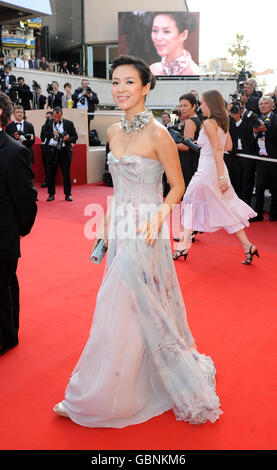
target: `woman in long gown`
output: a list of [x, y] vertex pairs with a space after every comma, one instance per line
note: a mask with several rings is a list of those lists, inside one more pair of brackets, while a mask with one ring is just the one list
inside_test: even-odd
[[223, 159], [224, 149], [229, 151], [232, 147], [231, 137], [228, 131], [229, 123], [223, 96], [216, 90], [209, 90], [203, 94], [200, 101], [203, 114], [207, 117], [200, 131], [198, 143], [201, 147], [198, 169], [191, 180], [181, 204], [181, 224], [183, 231], [180, 237], [180, 242], [173, 254], [173, 259], [177, 260], [183, 255], [186, 260], [191, 243], [190, 236], [193, 231], [213, 232], [223, 228], [230, 234], [235, 234], [240, 241], [245, 254], [245, 260], [241, 262], [247, 265], [251, 264], [254, 255], [259, 256], [256, 246], [250, 242], [244, 230], [249, 224], [249, 219], [255, 216], [256, 212], [237, 196], [231, 184], [227, 168]]
[[[154, 86], [155, 80], [148, 66], [142, 60], [123, 55], [113, 62], [112, 92], [115, 102], [126, 113], [124, 120], [109, 127], [107, 132], [110, 150], [108, 161], [114, 184], [114, 200], [107, 234], [108, 215], [105, 219], [103, 236], [108, 246], [108, 256], [105, 274], [98, 295], [91, 331], [86, 345], [68, 383], [63, 401], [54, 406], [54, 411], [59, 415], [71, 418], [77, 424], [89, 427], [109, 427], [120, 428], [145, 421], [170, 409], [174, 411], [176, 419], [196, 424], [216, 421], [222, 413], [215, 389], [215, 368], [211, 358], [198, 352], [187, 322], [185, 307], [171, 255], [171, 245], [166, 219], [176, 203], [180, 201], [185, 188], [176, 145], [166, 130], [145, 107], [145, 97]], [[162, 192], [162, 176], [165, 170], [171, 188], [164, 202]]]

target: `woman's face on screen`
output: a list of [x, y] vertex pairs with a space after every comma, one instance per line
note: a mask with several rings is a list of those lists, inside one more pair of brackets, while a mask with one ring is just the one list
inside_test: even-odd
[[162, 14], [156, 16], [153, 21], [151, 37], [157, 52], [160, 56], [168, 56], [177, 57], [182, 54], [184, 43], [188, 35], [188, 31], [186, 30], [180, 33], [174, 19], [167, 15]]

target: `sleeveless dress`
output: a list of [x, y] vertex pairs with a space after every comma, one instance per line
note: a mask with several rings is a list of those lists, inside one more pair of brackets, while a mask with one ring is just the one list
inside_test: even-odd
[[[198, 167], [199, 156], [194, 150], [190, 149], [187, 151], [178, 150], [180, 162], [185, 183], [186, 188], [187, 188], [192, 178]], [[196, 127], [194, 138], [193, 140], [198, 140], [201, 124], [199, 117], [191, 117], [190, 119], [195, 123]]]
[[114, 198], [109, 231], [109, 244], [105, 273], [98, 294], [91, 331], [86, 345], [68, 383], [62, 404], [71, 419], [78, 424], [89, 427], [107, 427], [120, 428], [145, 421], [172, 408], [177, 420], [189, 421], [193, 424], [199, 424], [209, 420], [214, 423], [222, 413], [215, 389], [215, 368], [211, 358], [198, 352], [187, 322], [185, 306], [172, 259], [169, 231], [165, 221], [153, 248], [149, 247], [140, 234], [136, 234], [137, 228], [148, 218], [153, 216], [162, 202], [162, 180], [163, 168], [160, 162], [137, 155], [126, 155], [117, 160], [110, 151], [108, 155], [108, 163], [114, 186]]
[[[197, 170], [192, 178], [181, 203], [181, 222], [184, 228], [204, 232], [213, 232], [223, 228], [229, 233], [234, 233], [249, 226], [249, 219], [257, 215], [255, 211], [237, 196], [231, 184], [227, 168], [224, 162], [224, 175], [229, 186], [228, 190], [223, 194], [219, 191], [216, 166], [213, 154], [213, 149], [208, 137], [202, 127], [197, 142], [201, 147], [199, 162]], [[227, 134], [219, 127], [218, 131], [223, 153], [226, 141]]]

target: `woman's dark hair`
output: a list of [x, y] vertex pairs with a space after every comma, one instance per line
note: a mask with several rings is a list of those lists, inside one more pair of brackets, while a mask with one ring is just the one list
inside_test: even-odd
[[69, 86], [71, 89], [71, 84], [68, 82], [67, 81], [64, 85], [64, 90], [65, 88], [65, 87]]
[[154, 18], [159, 15], [163, 15], [171, 17], [175, 22], [177, 27], [180, 34], [184, 32], [183, 31], [187, 30], [191, 32], [195, 31], [197, 26], [196, 18], [195, 14], [188, 12], [181, 12], [177, 11], [179, 12], [155, 12], [155, 14], [153, 14], [152, 24], [153, 24]]
[[116, 68], [122, 65], [132, 65], [138, 72], [140, 76], [142, 83], [143, 86], [148, 85], [146, 84], [150, 83], [150, 90], [151, 90], [155, 87], [156, 81], [156, 80], [149, 67], [143, 60], [137, 57], [132, 56], [128, 55], [122, 55], [118, 57], [112, 62], [111, 68], [112, 74]]
[[5, 93], [1, 92], [0, 93], [0, 109], [2, 109], [2, 114], [0, 118], [1, 126], [4, 127], [8, 124], [13, 111], [13, 107], [12, 103], [10, 99]]
[[228, 115], [226, 110], [225, 101], [222, 95], [219, 91], [215, 90], [208, 90], [202, 94], [203, 98], [207, 105], [210, 110], [211, 114], [210, 119], [214, 119], [217, 123], [223, 130], [224, 132], [228, 132], [229, 128], [229, 120]]
[[195, 96], [191, 93], [185, 93], [187, 94], [183, 94], [179, 99], [179, 103], [182, 100], [186, 100], [190, 102], [191, 106], [196, 106], [197, 109], [197, 100]]

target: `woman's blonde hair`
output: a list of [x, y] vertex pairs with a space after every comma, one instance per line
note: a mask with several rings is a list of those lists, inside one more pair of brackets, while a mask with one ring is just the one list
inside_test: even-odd
[[214, 119], [217, 123], [223, 130], [224, 132], [228, 132], [229, 128], [229, 119], [224, 99], [222, 95], [219, 91], [215, 90], [208, 90], [202, 94], [203, 98], [211, 112], [210, 119]]

